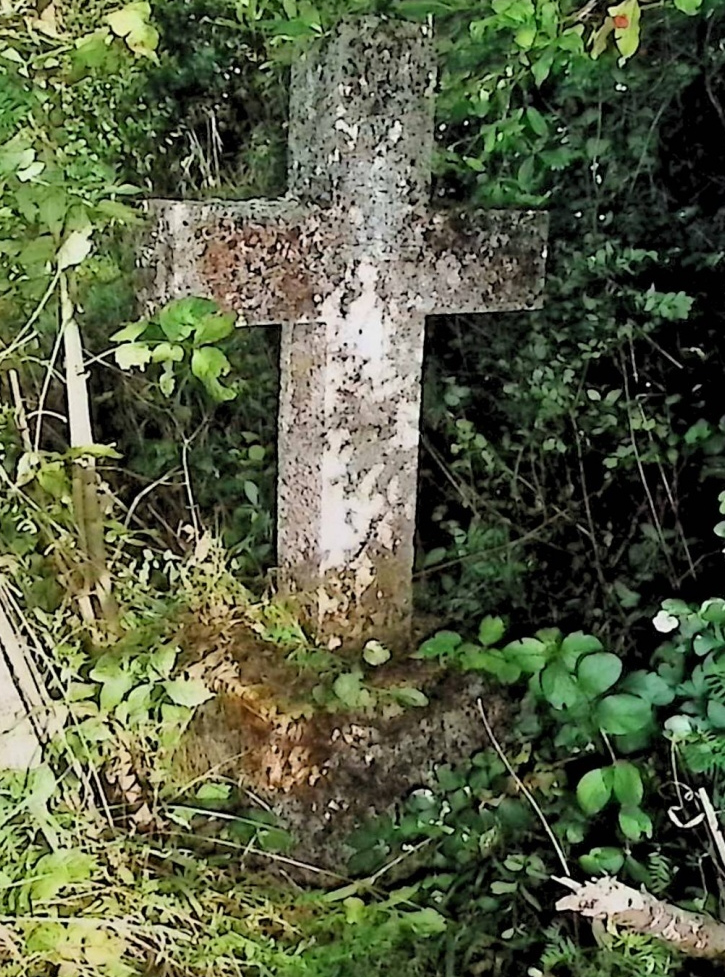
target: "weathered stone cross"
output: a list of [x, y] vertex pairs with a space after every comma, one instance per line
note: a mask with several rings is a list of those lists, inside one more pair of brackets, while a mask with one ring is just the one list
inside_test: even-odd
[[429, 205], [436, 71], [430, 28], [367, 18], [345, 23], [331, 39], [292, 71], [289, 134], [289, 191], [283, 199], [232, 203], [154, 202], [157, 224], [150, 262], [155, 272], [154, 299], [163, 301], [186, 295], [205, 295], [242, 314], [249, 325], [282, 323], [278, 496], [278, 564], [282, 589], [297, 594], [309, 625], [332, 646], [374, 638], [395, 643], [406, 636], [411, 612], [422, 365], [426, 315], [446, 313], [471, 313], [535, 308], [541, 299], [546, 242], [546, 216], [539, 213], [436, 213]]

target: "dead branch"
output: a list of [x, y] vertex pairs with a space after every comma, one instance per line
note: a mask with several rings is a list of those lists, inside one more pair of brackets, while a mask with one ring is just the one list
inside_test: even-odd
[[725, 960], [725, 924], [710, 916], [685, 910], [660, 900], [646, 892], [636, 890], [608, 876], [581, 885], [569, 879], [556, 879], [574, 891], [558, 901], [555, 908], [560, 911], [572, 911], [592, 919], [605, 921], [633, 932], [655, 937], [673, 949], [692, 957]]

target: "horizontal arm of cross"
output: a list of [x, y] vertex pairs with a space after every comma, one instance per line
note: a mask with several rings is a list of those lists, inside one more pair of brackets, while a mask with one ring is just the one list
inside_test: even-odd
[[317, 308], [332, 288], [333, 278], [339, 279], [339, 256], [342, 246], [323, 210], [282, 199], [242, 202], [191, 202], [151, 201], [148, 205], [154, 223], [154, 239], [151, 243], [154, 298], [163, 301], [194, 295], [211, 297], [223, 307], [242, 313], [248, 325], [258, 325], [315, 321]]
[[513, 311], [539, 308], [542, 302], [549, 216], [542, 212], [487, 211], [443, 212], [433, 215], [423, 227], [414, 272], [420, 292], [420, 308], [427, 314], [454, 314]]

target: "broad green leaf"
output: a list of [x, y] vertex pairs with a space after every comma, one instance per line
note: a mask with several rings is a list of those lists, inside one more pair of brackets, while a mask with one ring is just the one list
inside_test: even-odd
[[228, 800], [232, 788], [227, 784], [205, 783], [200, 786], [196, 793], [197, 800], [204, 802], [211, 802], [215, 803]]
[[564, 661], [570, 670], [574, 670], [577, 665], [579, 658], [583, 655], [601, 651], [602, 649], [602, 644], [596, 637], [580, 632], [574, 632], [566, 636], [561, 643], [561, 654]]
[[462, 668], [467, 671], [484, 671], [495, 676], [499, 681], [505, 684], [512, 684], [519, 680], [521, 674], [521, 670], [516, 662], [508, 659], [501, 651], [494, 649], [481, 649], [479, 645], [467, 644], [460, 647], [460, 663]]
[[149, 658], [148, 664], [152, 671], [162, 678], [168, 678], [175, 664], [179, 652], [178, 648], [172, 645], [163, 645], [154, 651]]
[[501, 638], [505, 632], [505, 625], [502, 618], [489, 616], [484, 618], [481, 622], [479, 627], [478, 638], [479, 642], [485, 647], [491, 646], [497, 643]]
[[620, 810], [618, 819], [620, 828], [625, 836], [632, 841], [640, 841], [643, 836], [651, 838], [653, 831], [653, 825], [650, 817], [636, 805], [631, 807], [624, 807]]
[[400, 917], [399, 925], [421, 937], [426, 937], [443, 933], [447, 930], [447, 921], [438, 911], [431, 907], [424, 908], [407, 912]]
[[598, 703], [595, 712], [597, 723], [603, 731], [609, 734], [625, 734], [637, 732], [645, 728], [650, 724], [652, 716], [652, 709], [651, 704], [638, 696], [626, 693], [622, 693], [606, 697]]
[[205, 316], [197, 326], [195, 331], [194, 340], [197, 345], [213, 344], [227, 338], [234, 330], [236, 319], [234, 313], [219, 313]]
[[150, 322], [146, 319], [142, 319], [128, 324], [124, 327], [113, 334], [110, 338], [110, 342], [115, 342], [124, 343], [129, 342], [133, 343], [140, 338], [148, 327]]
[[142, 371], [151, 360], [151, 351], [148, 345], [144, 343], [125, 343], [117, 348], [114, 352], [114, 358], [120, 369], [127, 370], [138, 366]]
[[615, 797], [622, 806], [637, 806], [641, 803], [643, 796], [643, 785], [640, 772], [636, 765], [628, 761], [621, 760], [614, 763], [613, 789]]
[[682, 12], [689, 16], [695, 16], [701, 9], [703, 0], [674, 0], [675, 7]]
[[90, 254], [93, 246], [92, 237], [93, 229], [90, 225], [82, 229], [72, 231], [59, 249], [57, 257], [58, 267], [61, 271], [79, 264]]
[[540, 677], [542, 691], [547, 701], [556, 709], [571, 708], [580, 700], [581, 694], [575, 680], [563, 662], [555, 661], [546, 666]]
[[151, 358], [153, 362], [157, 363], [161, 362], [166, 363], [181, 362], [184, 358], [184, 350], [182, 346], [166, 342], [162, 342], [155, 346], [151, 352]]
[[624, 856], [622, 850], [612, 847], [595, 847], [579, 858], [579, 863], [583, 871], [588, 875], [604, 874], [609, 875], [616, 875], [624, 864]]
[[131, 33], [142, 29], [148, 21], [151, 15], [151, 7], [149, 2], [134, 2], [128, 4], [118, 11], [107, 15], [106, 20], [114, 33], [118, 36], [124, 38]]
[[363, 651], [363, 658], [366, 663], [374, 667], [379, 666], [390, 660], [391, 655], [391, 651], [378, 641], [374, 640], [370, 640], [366, 644]]
[[192, 709], [213, 698], [213, 694], [202, 681], [180, 678], [164, 682], [164, 687], [168, 696], [174, 704]]
[[233, 389], [224, 386], [219, 382], [219, 378], [228, 374], [232, 368], [225, 354], [219, 349], [213, 346], [205, 346], [194, 350], [191, 361], [191, 371], [203, 384], [207, 391], [213, 399], [219, 402], [235, 399], [236, 393]]
[[624, 1], [607, 9], [612, 20], [616, 45], [623, 59], [630, 58], [636, 51], [639, 45], [641, 12], [638, 0], [622, 0]]
[[712, 698], [708, 701], [707, 708], [707, 717], [714, 728], [722, 730], [725, 729], [725, 704]]
[[263, 445], [256, 444], [249, 446], [248, 453], [249, 461], [258, 462], [263, 461], [266, 455], [266, 450]]
[[611, 768], [596, 768], [585, 774], [578, 783], [576, 791], [577, 800], [582, 810], [590, 816], [600, 812], [608, 803], [611, 797], [613, 776]]
[[577, 677], [580, 689], [591, 698], [595, 698], [615, 684], [618, 680], [622, 671], [622, 662], [616, 655], [606, 652], [597, 652], [585, 656], [579, 662], [577, 669]]
[[340, 675], [336, 678], [333, 684], [333, 692], [337, 698], [350, 708], [354, 708], [360, 706], [364, 698], [363, 693], [365, 691], [362, 686], [362, 674], [355, 672], [347, 672]]
[[542, 641], [536, 638], [525, 638], [507, 644], [502, 650], [503, 655], [509, 660], [515, 663], [524, 674], [535, 674], [543, 668], [548, 659], [548, 652], [547, 645]]
[[627, 675], [619, 687], [624, 691], [630, 692], [641, 697], [656, 706], [668, 705], [674, 700], [675, 692], [673, 686], [669, 684], [657, 673], [640, 670]]
[[458, 633], [450, 631], [440, 631], [422, 643], [418, 650], [413, 657], [422, 659], [431, 658], [443, 658], [448, 657], [454, 653], [462, 643], [462, 638]]

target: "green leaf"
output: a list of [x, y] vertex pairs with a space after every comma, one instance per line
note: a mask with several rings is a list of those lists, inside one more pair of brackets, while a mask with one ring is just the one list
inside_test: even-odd
[[150, 323], [147, 319], [142, 319], [131, 323], [119, 330], [110, 337], [110, 341], [123, 343], [130, 342], [132, 343], [139, 339], [148, 327]]
[[402, 705], [418, 708], [426, 707], [429, 703], [427, 696], [420, 690], [412, 687], [396, 687], [390, 689], [390, 693], [393, 695], [394, 699]]
[[243, 486], [244, 494], [251, 505], [256, 506], [259, 504], [259, 490], [257, 485], [251, 480], [245, 480]]
[[249, 446], [248, 453], [249, 460], [255, 462], [260, 462], [264, 460], [266, 453], [264, 446], [257, 444]]
[[689, 16], [693, 16], [698, 13], [702, 6], [702, 0], [674, 0], [675, 7], [682, 12]]
[[488, 647], [497, 643], [501, 638], [505, 632], [505, 625], [502, 617], [493, 617], [489, 616], [484, 618], [480, 623], [478, 635], [478, 640], [484, 647]]
[[90, 254], [93, 246], [92, 239], [93, 229], [90, 225], [82, 229], [72, 231], [59, 249], [57, 257], [58, 268], [62, 271], [79, 264]]
[[161, 342], [152, 349], [151, 354], [151, 360], [155, 363], [171, 363], [184, 361], [184, 350], [182, 346], [165, 342]]
[[625, 836], [632, 841], [640, 841], [643, 836], [651, 838], [653, 831], [653, 825], [650, 817], [636, 805], [631, 807], [624, 807], [620, 810], [618, 819], [620, 828]]
[[714, 728], [722, 730], [725, 729], [725, 704], [714, 699], [710, 699], [707, 704], [707, 718]]
[[624, 856], [622, 850], [612, 847], [595, 847], [587, 854], [579, 857], [579, 863], [583, 871], [588, 875], [604, 874], [609, 875], [616, 875], [624, 864]]
[[128, 4], [118, 11], [107, 15], [106, 20], [114, 33], [123, 39], [132, 32], [141, 30], [148, 21], [151, 15], [150, 2], [134, 2]]
[[568, 668], [561, 661], [555, 661], [546, 666], [540, 677], [542, 691], [547, 701], [556, 709], [571, 708], [580, 700], [580, 692], [576, 682]]
[[614, 763], [613, 790], [616, 798], [622, 806], [638, 806], [642, 801], [644, 789], [640, 772], [636, 765], [628, 761], [621, 760]]
[[460, 647], [460, 666], [467, 671], [484, 671], [495, 676], [501, 682], [505, 684], [512, 684], [519, 680], [522, 671], [515, 662], [510, 660], [500, 651], [496, 649], [481, 649], [479, 645], [467, 644]]
[[144, 343], [125, 343], [117, 348], [114, 352], [114, 359], [121, 370], [128, 370], [138, 366], [142, 371], [151, 360], [151, 351], [148, 345]]
[[524, 674], [536, 674], [544, 667], [548, 659], [548, 652], [547, 645], [542, 641], [536, 638], [525, 638], [507, 644], [502, 650], [503, 655], [509, 660], [515, 663]]
[[609, 696], [600, 701], [597, 705], [595, 713], [597, 723], [604, 732], [611, 734], [625, 734], [637, 732], [645, 728], [650, 724], [652, 717], [652, 709], [651, 704], [638, 696], [623, 693]]
[[199, 321], [216, 310], [215, 304], [209, 300], [189, 297], [172, 301], [158, 313], [158, 322], [167, 339], [171, 342], [179, 342], [191, 336]]
[[623, 0], [623, 2], [608, 8], [608, 12], [613, 21], [615, 42], [620, 53], [623, 58], [630, 58], [636, 51], [639, 45], [640, 35], [640, 25], [641, 11], [638, 0]]
[[525, 113], [528, 124], [536, 135], [543, 137], [548, 136], [548, 126], [542, 114], [533, 106], [526, 107]]
[[365, 704], [364, 690], [362, 684], [362, 675], [358, 672], [347, 672], [340, 675], [336, 678], [333, 684], [333, 692], [338, 699], [351, 709]]
[[670, 705], [675, 696], [675, 689], [656, 673], [639, 670], [626, 676], [620, 687], [625, 691], [637, 695], [656, 706]]
[[220, 313], [206, 315], [197, 326], [195, 331], [194, 340], [197, 345], [213, 344], [227, 338], [234, 330], [236, 317], [234, 313]]
[[587, 655], [581, 659], [577, 668], [577, 677], [580, 689], [591, 698], [595, 698], [615, 684], [618, 680], [622, 671], [622, 662], [615, 654], [604, 652], [599, 652]]
[[213, 399], [220, 402], [232, 400], [236, 395], [235, 391], [222, 385], [219, 381], [220, 376], [225, 376], [231, 371], [231, 365], [225, 354], [218, 348], [211, 346], [205, 346], [194, 350], [191, 362], [191, 368], [193, 375], [199, 379]]
[[196, 799], [202, 802], [207, 802], [216, 803], [228, 800], [232, 788], [227, 784], [205, 783], [200, 786], [196, 793]]
[[422, 659], [431, 658], [442, 658], [450, 657], [462, 643], [462, 638], [458, 633], [450, 631], [440, 631], [422, 643], [418, 650], [413, 657]]
[[174, 704], [192, 709], [213, 698], [213, 694], [202, 681], [180, 678], [164, 682], [165, 691]]
[[594, 636], [578, 631], [566, 636], [561, 643], [561, 654], [564, 661], [571, 671], [577, 666], [579, 658], [583, 655], [601, 651], [603, 646], [600, 641]]
[[363, 652], [363, 658], [366, 663], [374, 667], [379, 666], [390, 660], [391, 655], [391, 651], [378, 641], [371, 640], [366, 643]]
[[152, 671], [162, 678], [168, 678], [172, 671], [176, 661], [179, 652], [178, 648], [172, 645], [163, 645], [154, 651], [150, 656], [148, 661], [148, 665]]
[[613, 776], [611, 768], [597, 768], [585, 774], [578, 783], [576, 791], [577, 800], [582, 810], [590, 816], [600, 812], [608, 803], [611, 797]]

